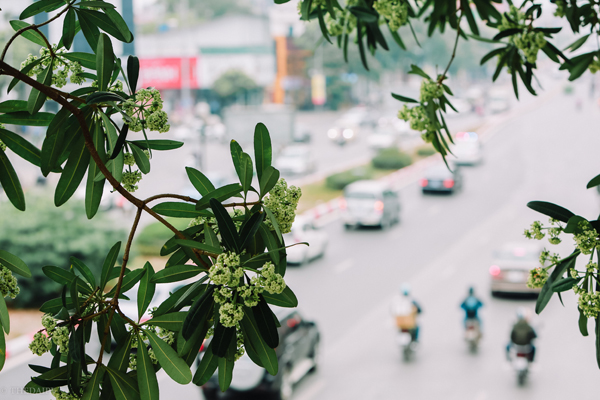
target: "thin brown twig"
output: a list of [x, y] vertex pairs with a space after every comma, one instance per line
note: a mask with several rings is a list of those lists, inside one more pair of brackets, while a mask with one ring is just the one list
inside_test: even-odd
[[176, 194], [172, 194], [169, 193], [165, 194], [160, 194], [149, 197], [143, 201], [145, 202], [143, 203], [147, 204], [153, 201], [164, 198], [173, 198], [181, 200], [192, 203], [197, 203], [198, 201], [199, 200], [190, 197]]
[[448, 73], [449, 69], [455, 58], [456, 54], [457, 47], [459, 40], [461, 32], [461, 30], [460, 23], [462, 19], [463, 14], [461, 11], [461, 14], [458, 19], [457, 26], [457, 32], [455, 41], [452, 54], [448, 64], [445, 69], [442, 75], [441, 74], [438, 80], [438, 84], [440, 84], [447, 78], [446, 74]]
[[[5, 46], [0, 57], [0, 62], [4, 62], [5, 57], [8, 49], [14, 40], [24, 32], [28, 30], [34, 29], [36, 30], [41, 27], [50, 23], [57, 19], [68, 10], [71, 6], [76, 0], [72, 0], [66, 7], [55, 16], [40, 24], [33, 24], [26, 27], [22, 28], [15, 32], [15, 33], [9, 40]], [[44, 40], [47, 42], [47, 39]]]
[[234, 207], [251, 206], [259, 204], [263, 204], [262, 203], [261, 201], [254, 201], [256, 202], [251, 202], [233, 203], [223, 204], [223, 207]]

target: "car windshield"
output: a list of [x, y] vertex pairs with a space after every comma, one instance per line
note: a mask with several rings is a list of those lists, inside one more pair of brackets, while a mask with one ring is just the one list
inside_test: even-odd
[[348, 199], [376, 199], [376, 195], [374, 193], [360, 192], [349, 192], [351, 193], [346, 193], [345, 196]]

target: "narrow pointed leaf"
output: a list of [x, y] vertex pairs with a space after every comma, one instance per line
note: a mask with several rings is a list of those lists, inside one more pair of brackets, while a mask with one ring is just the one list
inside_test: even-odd
[[[24, 38], [34, 43], [43, 47], [46, 47], [46, 42], [40, 34], [33, 29], [29, 29], [29, 30], [22, 32], [21, 35]], [[11, 27], [16, 31], [31, 25], [23, 21], [15, 20], [11, 20], [10, 23]]]
[[31, 278], [32, 274], [26, 264], [18, 257], [4, 250], [0, 250], [0, 264], [6, 267], [13, 272], [26, 278]]
[[227, 211], [220, 202], [213, 198], [214, 199], [210, 199], [210, 206], [215, 215], [224, 245], [231, 251], [234, 251], [239, 254], [240, 252], [240, 238], [232, 219]]
[[103, 379], [105, 371], [105, 366], [98, 366], [95, 370], [87, 384], [83, 395], [81, 400], [99, 400], [100, 392], [100, 384]]
[[184, 321], [182, 329], [182, 334], [185, 339], [189, 340], [193, 333], [202, 326], [203, 326], [213, 309], [214, 303], [213, 294], [215, 287], [214, 285], [209, 285], [205, 292], [201, 296], [198, 300], [196, 300], [189, 310], [188, 315]]
[[220, 254], [222, 253], [222, 249], [219, 247], [214, 247], [210, 245], [203, 243], [198, 242], [193, 240], [188, 240], [178, 239], [174, 241], [180, 245], [186, 247], [192, 248], [211, 253]]
[[137, 140], [135, 141], [129, 141], [129, 143], [132, 143], [143, 149], [150, 149], [154, 150], [161, 151], [171, 150], [179, 148], [183, 146], [183, 142], [171, 140]]
[[159, 387], [154, 365], [149, 356], [147, 348], [140, 335], [138, 335], [138, 343], [142, 343], [144, 345], [138, 345], [137, 358], [137, 380], [141, 398], [145, 400], [159, 400]]
[[19, 179], [10, 161], [4, 152], [0, 148], [0, 183], [5, 193], [15, 208], [16, 208], [24, 212], [26, 208], [24, 194]]
[[127, 375], [123, 372], [111, 369], [107, 367], [107, 373], [110, 379], [112, 390], [115, 396], [116, 400], [137, 400], [141, 398], [139, 390], [137, 386], [137, 382], [132, 378]]
[[134, 56], [130, 55], [127, 62], [127, 74], [130, 87], [133, 92], [137, 91], [137, 86], [139, 75], [140, 66], [138, 58]]
[[251, 346], [253, 351], [258, 357], [262, 366], [272, 375], [276, 375], [278, 368], [278, 362], [275, 350], [268, 346], [263, 339], [251, 309], [247, 307], [244, 307], [244, 316], [240, 324], [244, 337], [244, 343], [245, 347]]
[[157, 326], [173, 331], [177, 332], [181, 330], [184, 322], [189, 312], [174, 312], [154, 317], [148, 321], [144, 322], [144, 325], [148, 325]]
[[140, 282], [137, 296], [138, 314], [138, 320], [142, 318], [148, 307], [155, 293], [156, 285], [152, 280], [155, 273], [154, 269], [150, 263], [146, 262], [144, 266], [145, 271], [146, 271]]
[[251, 308], [260, 333], [266, 344], [272, 348], [276, 348], [279, 344], [279, 338], [273, 314], [263, 296], [259, 294], [259, 301], [257, 306]]
[[179, 357], [176, 351], [160, 338], [158, 338], [154, 332], [150, 330], [144, 330], [147, 336], [160, 365], [171, 378], [176, 382], [182, 384], [188, 384], [192, 379], [192, 374], [189, 366], [185, 362], [184, 360]]
[[75, 257], [71, 257], [70, 259], [71, 265], [75, 267], [82, 275], [85, 279], [92, 287], [96, 287], [94, 275], [91, 270], [80, 260]]
[[[99, 168], [95, 161], [90, 156], [87, 178], [85, 201], [87, 219], [92, 219], [99, 209], [102, 198], [104, 192], [105, 178], [98, 180], [94, 178], [101, 173]], [[94, 146], [102, 162], [106, 163], [105, 138], [103, 127], [101, 123], [94, 122], [92, 131]]]
[[200, 199], [196, 205], [196, 210], [201, 210], [209, 207], [211, 198], [217, 200], [215, 201], [221, 202], [226, 200], [234, 196], [238, 196], [243, 189], [240, 184], [237, 183], [233, 184], [229, 184], [216, 189], [205, 195]]
[[189, 180], [199, 193], [200, 195], [204, 196], [211, 192], [215, 190], [214, 186], [206, 176], [201, 172], [195, 169], [190, 167], [186, 167], [186, 170]]
[[135, 144], [131, 143], [130, 148], [133, 154], [136, 164], [142, 173], [147, 174], [150, 172], [150, 161], [148, 157], [141, 148], [137, 147]]
[[83, 33], [86, 40], [90, 46], [93, 51], [96, 51], [98, 45], [100, 34], [98, 27], [92, 20], [86, 12], [88, 10], [84, 10], [75, 8], [81, 29]]
[[93, 54], [81, 52], [74, 52], [70, 53], [65, 53], [61, 55], [71, 61], [74, 61], [79, 63], [85, 68], [93, 70], [96, 70], [96, 56]]
[[566, 223], [574, 214], [570, 211], [562, 207], [552, 203], [541, 201], [532, 201], [527, 203], [527, 207], [553, 218]]
[[196, 206], [190, 203], [176, 202], [164, 202], [156, 205], [151, 209], [160, 215], [179, 218], [194, 218], [200, 216], [206, 217], [210, 217], [213, 215], [209, 211], [203, 210], [196, 210]]
[[85, 146], [84, 136], [81, 136], [72, 147], [69, 157], [57, 185], [54, 198], [55, 205], [58, 207], [64, 204], [76, 191], [84, 176], [89, 165], [90, 158], [90, 154]]
[[22, 158], [39, 167], [41, 164], [41, 151], [21, 136], [5, 129], [0, 128], [0, 140], [10, 149]]
[[219, 357], [226, 357], [229, 348], [231, 344], [234, 340], [236, 335], [236, 327], [225, 327], [217, 320], [215, 323], [215, 327], [214, 334], [212, 342], [213, 349], [213, 353]]
[[[46, 100], [46, 95], [38, 90], [32, 88], [28, 100], [28, 112], [33, 115], [37, 113], [41, 108], [44, 104]], [[37, 81], [42, 84], [46, 86], [50, 85], [52, 81], [52, 74], [53, 66], [52, 68], [52, 61], [49, 66], [44, 69], [37, 77]]]
[[257, 176], [260, 182], [264, 170], [271, 165], [272, 159], [272, 151], [270, 135], [265, 125], [261, 123], [258, 123], [255, 128], [254, 139], [254, 147]]
[[198, 386], [204, 385], [211, 378], [218, 366], [218, 362], [219, 358], [213, 354], [212, 349], [212, 343], [207, 348], [194, 375], [193, 379], [193, 383]]
[[67, 12], [64, 19], [62, 37], [63, 44], [68, 51], [71, 47], [75, 36], [76, 28], [76, 17], [75, 12], [71, 7]]
[[282, 307], [290, 308], [294, 308], [298, 306], [298, 302], [297, 298], [291, 289], [287, 285], [281, 294], [271, 294], [268, 292], [263, 292], [262, 294], [266, 302], [270, 304]]
[[279, 171], [273, 167], [269, 165], [263, 172], [263, 176], [259, 179], [260, 185], [260, 194], [263, 198], [275, 185], [279, 179], [280, 175]]
[[113, 245], [106, 257], [103, 264], [101, 275], [100, 289], [103, 290], [105, 287], [109, 279], [110, 273], [113, 268], [114, 267], [120, 251], [121, 243], [120, 241]]
[[[6, 333], [7, 334], [11, 333], [10, 332], [10, 320], [8, 311], [6, 303], [4, 298], [0, 293], [0, 324]], [[1, 333], [2, 329], [0, 329]]]
[[98, 44], [96, 50], [96, 66], [98, 74], [98, 87], [100, 91], [106, 91], [110, 83], [115, 62], [114, 54], [112, 44], [110, 38], [102, 32], [99, 37]]
[[168, 283], [181, 281], [192, 277], [197, 275], [203, 271], [200, 268], [194, 265], [184, 265], [171, 266], [155, 273], [150, 282], [157, 283]]
[[[137, 269], [130, 272], [126, 274], [123, 280], [120, 293], [125, 293], [133, 287], [142, 277], [145, 274], [146, 270], [142, 268], [143, 269]], [[114, 296], [116, 292], [116, 285], [106, 296], [109, 297]]]

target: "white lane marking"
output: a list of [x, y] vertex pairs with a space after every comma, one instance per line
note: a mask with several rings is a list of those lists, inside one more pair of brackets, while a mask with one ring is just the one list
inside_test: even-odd
[[321, 391], [322, 391], [326, 384], [325, 380], [321, 378], [313, 384], [306, 389], [308, 390], [303, 390], [301, 394], [298, 396], [294, 396], [294, 400], [314, 400], [316, 395]]
[[5, 372], [20, 366], [24, 364], [37, 357], [37, 356], [28, 351], [22, 353], [7, 360], [2, 372]]
[[354, 264], [353, 260], [352, 259], [348, 259], [338, 264], [334, 267], [334, 271], [337, 273], [341, 273], [352, 267]]

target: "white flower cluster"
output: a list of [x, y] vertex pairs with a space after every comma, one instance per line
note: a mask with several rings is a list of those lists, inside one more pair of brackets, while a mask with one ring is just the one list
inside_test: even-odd
[[17, 279], [8, 268], [0, 264], [0, 295], [3, 297], [9, 297], [13, 299], [19, 294], [20, 290], [17, 284]]
[[[52, 62], [53, 73], [52, 74], [52, 85], [58, 88], [64, 87], [67, 83], [67, 78], [70, 72], [70, 79], [72, 83], [81, 84], [86, 80], [80, 75], [83, 71], [80, 63], [69, 60], [61, 56], [66, 51], [63, 49], [57, 49], [57, 45], [52, 45], [52, 51], [45, 47], [40, 48], [40, 56], [38, 57], [29, 54], [27, 58], [21, 63], [21, 68], [24, 68], [40, 59], [43, 59], [40, 63], [27, 72], [28, 77], [29, 76], [39, 75]], [[52, 52], [57, 56], [52, 58]]]
[[578, 225], [579, 231], [574, 234], [574, 240], [576, 244], [576, 247], [580, 250], [582, 254], [591, 254], [596, 247], [598, 246], [599, 242], [598, 232], [586, 221], [581, 221]]
[[554, 15], [560, 18], [564, 17], [566, 14], [566, 1], [564, 0], [555, 0], [555, 5], [556, 3], [557, 8], [554, 13]]
[[0, 140], [0, 150], [5, 151], [6, 151], [7, 146]]
[[424, 107], [420, 105], [410, 108], [405, 104], [402, 109], [398, 113], [398, 118], [408, 122], [412, 130], [422, 132], [421, 137], [427, 143], [431, 143], [433, 140], [438, 127], [434, 122], [430, 120]]
[[51, 390], [51, 394], [54, 396], [56, 400], [78, 400], [81, 398], [75, 395], [68, 392], [64, 392], [57, 387], [56, 387]]
[[213, 298], [219, 306], [219, 320], [224, 327], [232, 327], [237, 325], [244, 317], [243, 306], [254, 307], [259, 303], [259, 295], [264, 291], [271, 293], [280, 293], [285, 289], [286, 285], [282, 276], [275, 272], [275, 266], [270, 262], [266, 262], [259, 271], [255, 271], [256, 276], [252, 277], [249, 284], [244, 283], [244, 270], [240, 265], [240, 256], [231, 251], [219, 255], [215, 263], [209, 271], [209, 278], [215, 284], [221, 286], [213, 291]]
[[600, 60], [595, 56], [590, 64], [588, 68], [591, 73], [594, 74], [600, 70]]
[[533, 31], [531, 25], [527, 25], [527, 17], [525, 13], [513, 5], [511, 5], [508, 13], [509, 19], [503, 14], [501, 23], [498, 27], [499, 31], [501, 32], [508, 29], [518, 28], [523, 29], [523, 32], [510, 36], [509, 41], [522, 51], [526, 59], [530, 64], [534, 64], [537, 59], [537, 55], [540, 49], [545, 46], [546, 42], [543, 32], [537, 32]]
[[547, 261], [551, 264], [549, 265], [554, 265], [558, 263], [560, 260], [560, 255], [557, 253], [550, 254], [548, 250], [544, 248], [544, 249], [540, 254], [539, 260], [540, 264], [544, 265]]
[[386, 20], [391, 30], [396, 31], [402, 26], [406, 24], [408, 20], [408, 3], [403, 0], [376, 0], [373, 4], [373, 8]]
[[534, 289], [535, 288], [542, 288], [546, 282], [548, 278], [548, 271], [542, 267], [538, 267], [531, 270], [527, 282], [527, 287]]
[[[292, 185], [288, 188], [286, 180], [281, 177], [269, 193], [269, 196], [265, 198], [264, 205], [270, 209], [274, 215], [282, 234], [291, 232], [291, 228], [294, 221], [298, 202], [301, 196], [301, 189]], [[265, 222], [269, 228], [274, 229], [270, 220], [266, 218]]]
[[576, 285], [574, 285], [573, 289], [575, 293], [579, 295], [578, 305], [585, 317], [590, 318], [595, 318], [599, 315], [600, 311], [600, 292], [589, 292], [585, 289], [581, 288]]
[[[124, 165], [126, 166], [123, 172], [121, 182], [123, 186], [127, 191], [131, 192], [135, 192], [138, 188], [137, 183], [142, 179], [142, 175], [141, 171], [137, 170], [132, 171], [131, 167], [136, 165], [135, 159], [132, 153], [124, 153]], [[144, 154], [149, 158], [149, 154], [148, 150], [143, 150]]]
[[52, 343], [57, 345], [59, 352], [63, 354], [68, 354], [69, 330], [66, 326], [57, 326], [57, 320], [49, 314], [45, 314], [42, 318], [42, 324], [46, 333], [45, 335], [42, 331], [36, 333], [32, 342], [30, 343], [29, 348], [33, 354], [40, 356], [50, 350]]
[[134, 132], [138, 132], [147, 129], [164, 133], [169, 131], [170, 127], [168, 123], [168, 117], [166, 112], [162, 110], [163, 106], [163, 101], [158, 90], [154, 88], [142, 89], [135, 93], [134, 99], [129, 99], [121, 106], [130, 119], [125, 121], [129, 125], [129, 129]]

